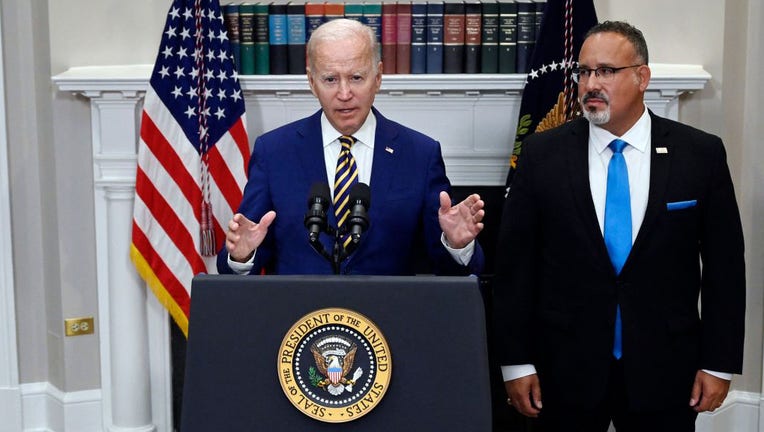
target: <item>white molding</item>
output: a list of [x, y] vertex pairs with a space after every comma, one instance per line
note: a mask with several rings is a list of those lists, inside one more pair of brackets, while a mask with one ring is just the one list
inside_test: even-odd
[[[500, 186], [505, 182], [521, 97], [526, 75], [520, 74], [420, 74], [414, 75], [385, 75], [374, 104], [388, 117], [427, 134], [441, 142], [448, 174], [452, 184], [459, 186]], [[239, 77], [245, 96], [249, 132], [251, 138], [269, 130], [312, 113], [320, 106], [310, 92], [305, 75], [248, 75]], [[59, 89], [88, 97], [94, 104], [118, 104], [121, 99], [141, 98], [145, 92], [152, 65], [129, 65], [125, 66], [93, 66], [72, 68], [52, 78]], [[674, 119], [678, 118], [679, 96], [702, 89], [712, 76], [699, 65], [665, 64], [651, 64], [652, 78], [645, 96], [647, 106], [659, 115]], [[96, 154], [96, 169], [105, 168], [106, 163], [122, 163], [126, 174], [134, 161], [122, 154]]]
[[[102, 399], [100, 390], [93, 390], [64, 393], [48, 382], [22, 384], [21, 389], [23, 399], [24, 429], [14, 429], [14, 431], [34, 432], [103, 432], [101, 422], [101, 405]], [[737, 391], [732, 390], [728, 396], [723, 406], [713, 413], [704, 413], [699, 415], [696, 425], [696, 432], [758, 432], [759, 405], [762, 400], [761, 394]], [[111, 427], [109, 431], [117, 432], [128, 431], [125, 429]], [[148, 427], [129, 431], [150, 432]]]
[[49, 382], [41, 382], [21, 385], [24, 425], [23, 431], [78, 432], [103, 432], [101, 420], [101, 390], [92, 390], [64, 393]]
[[[22, 424], [21, 409], [21, 394], [19, 386], [18, 355], [16, 324], [13, 261], [13, 246], [11, 228], [11, 210], [8, 147], [7, 138], [7, 122], [5, 106], [4, 67], [2, 55], [0, 58], [0, 318], [0, 376], [0, 432], [15, 432], [20, 430]], [[2, 46], [2, 29], [0, 29], [0, 46]]]

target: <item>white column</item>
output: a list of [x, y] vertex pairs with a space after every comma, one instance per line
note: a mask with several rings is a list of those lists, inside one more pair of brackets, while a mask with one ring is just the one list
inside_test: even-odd
[[[136, 148], [138, 137], [138, 118], [142, 96], [138, 91], [87, 91], [82, 93], [91, 99], [91, 121], [93, 145], [95, 212], [101, 355], [101, 366], [104, 430], [116, 432], [153, 432], [157, 430], [152, 408], [151, 354], [149, 346], [147, 303], [147, 289], [129, 259], [136, 166]], [[170, 430], [166, 425], [159, 430]]]
[[[22, 408], [19, 384], [15, 310], [10, 208], [11, 204], [8, 170], [9, 163], [7, 149], [3, 63], [0, 55], [0, 314], [3, 318], [0, 322], [0, 420], [0, 432], [17, 432], [22, 430]], [[0, 46], [2, 46], [2, 32], [0, 32]]]

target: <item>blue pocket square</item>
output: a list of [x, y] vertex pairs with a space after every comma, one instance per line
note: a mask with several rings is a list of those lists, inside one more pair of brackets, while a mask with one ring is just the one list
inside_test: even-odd
[[667, 203], [667, 209], [668, 211], [679, 210], [689, 208], [696, 206], [697, 202], [697, 200], [686, 200], [688, 201], [683, 201], [671, 202]]

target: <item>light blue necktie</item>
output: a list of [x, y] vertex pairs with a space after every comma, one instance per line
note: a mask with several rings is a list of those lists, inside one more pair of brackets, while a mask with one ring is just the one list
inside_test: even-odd
[[[619, 275], [628, 256], [632, 245], [632, 230], [630, 197], [627, 167], [622, 151], [629, 144], [619, 139], [615, 139], [609, 145], [613, 153], [608, 166], [607, 185], [604, 225], [604, 238], [611, 262], [617, 275]], [[622, 326], [620, 305], [617, 304], [613, 351], [613, 355], [616, 359], [620, 359], [622, 355]]]

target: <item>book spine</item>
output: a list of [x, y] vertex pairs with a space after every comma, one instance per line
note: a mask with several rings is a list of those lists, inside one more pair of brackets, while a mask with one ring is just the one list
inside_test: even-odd
[[344, 17], [347, 19], [355, 20], [363, 23], [363, 4], [359, 3], [345, 3], [344, 10]]
[[424, 2], [416, 2], [411, 4], [411, 57], [410, 61], [412, 74], [421, 74], [426, 73], [427, 53], [427, 4]]
[[481, 57], [481, 73], [498, 73], [498, 54], [499, 32], [499, 23], [498, 2], [488, 0], [483, 3], [482, 20]]
[[239, 73], [243, 75], [250, 75], [255, 74], [255, 66], [256, 62], [255, 53], [255, 5], [246, 3], [239, 6], [240, 51], [240, 66]]
[[381, 60], [382, 56], [381, 50], [382, 42], [382, 4], [375, 2], [366, 2], [363, 6], [363, 17], [362, 22], [373, 29], [376, 35], [378, 55]]
[[499, 73], [517, 73], [516, 61], [517, 55], [517, 5], [512, 1], [499, 1], [499, 52], [498, 56], [499, 68]]
[[534, 0], [535, 6], [535, 39], [537, 43], [541, 32], [541, 27], [543, 19], [544, 11], [547, 4], [547, 0]]
[[535, 5], [530, 1], [522, 1], [517, 3], [517, 73], [529, 73], [530, 62], [535, 41]]
[[259, 3], [254, 6], [254, 74], [259, 75], [266, 75], [270, 73], [269, 20], [268, 5]]
[[305, 70], [306, 62], [306, 49], [305, 51], [306, 36], [305, 5], [302, 3], [290, 2], [287, 6], [287, 21], [288, 31], [287, 35], [288, 53], [288, 74], [303, 74], [307, 71]]
[[329, 21], [340, 18], [344, 18], [344, 4], [339, 0], [333, 0], [331, 1], [327, 1], [324, 5], [325, 21]]
[[443, 60], [443, 69], [444, 73], [464, 73], [465, 27], [465, 7], [463, 1], [446, 1], [444, 4], [444, 36], [443, 43], [444, 47]]
[[382, 3], [382, 51], [383, 73], [388, 74], [394, 74], [396, 71], [396, 54], [397, 32], [397, 24], [396, 3]]
[[472, 1], [465, 4], [465, 25], [464, 72], [472, 74], [480, 73], [481, 35], [482, 37], [482, 4], [478, 1]]
[[427, 8], [427, 63], [426, 72], [429, 74], [443, 73], [443, 1], [428, 1]]
[[409, 74], [411, 70], [411, 23], [412, 18], [411, 3], [407, 1], [401, 1], [397, 3], [396, 14], [396, 74]]
[[282, 3], [272, 3], [269, 7], [269, 33], [270, 55], [270, 64], [271, 74], [288, 74], [288, 49], [287, 45], [288, 41], [288, 33], [286, 11], [286, 5]]
[[324, 11], [324, 3], [305, 3], [305, 16], [306, 38], [306, 42], [309, 40], [311, 35], [315, 29], [325, 22]]
[[241, 69], [240, 58], [241, 58], [240, 41], [239, 15], [238, 11], [239, 7], [237, 4], [225, 4], [223, 8], [224, 21], [234, 61], [236, 71], [240, 73]]

